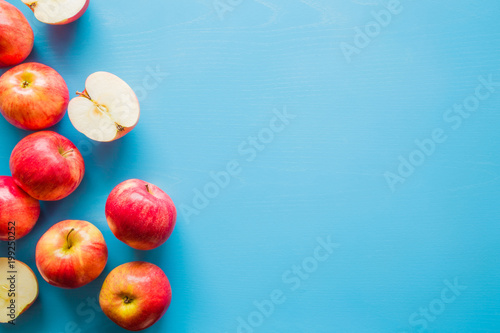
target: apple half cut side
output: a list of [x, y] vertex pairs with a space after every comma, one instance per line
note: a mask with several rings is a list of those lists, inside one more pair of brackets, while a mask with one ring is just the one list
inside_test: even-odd
[[[4, 257], [0, 259], [0, 307], [3, 311], [0, 311], [0, 323], [6, 323], [16, 318], [30, 307], [34, 303], [38, 296], [38, 282], [34, 273], [29, 266], [18, 260], [15, 261], [13, 270], [7, 258]], [[14, 279], [9, 280], [13, 274], [14, 275]], [[15, 271], [17, 273], [8, 273], [11, 271]], [[14, 292], [16, 297], [12, 297]], [[10, 301], [14, 299], [14, 303]]]
[[89, 0], [20, 0], [24, 3], [32, 10], [37, 20], [44, 23], [54, 25], [60, 25], [70, 23], [81, 17], [87, 9], [89, 5]]
[[139, 102], [136, 95], [130, 86], [116, 75], [106, 72], [96, 72], [88, 77], [85, 84], [85, 90], [81, 93], [77, 92], [77, 96], [70, 101], [68, 108], [68, 115], [71, 122], [77, 130], [93, 140], [101, 142], [109, 142], [120, 138], [131, 131], [137, 125], [140, 115], [140, 109]]

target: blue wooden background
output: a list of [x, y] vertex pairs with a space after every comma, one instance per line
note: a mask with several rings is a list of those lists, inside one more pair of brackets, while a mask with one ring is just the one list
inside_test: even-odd
[[[163, 267], [173, 286], [173, 301], [165, 317], [146, 332], [204, 333], [457, 332], [500, 332], [500, 130], [500, 1], [274, 0], [92, 1], [86, 15], [71, 25], [54, 27], [36, 23], [30, 10], [19, 1], [11, 0], [28, 18], [36, 33], [35, 48], [29, 60], [47, 64], [63, 74], [71, 93], [84, 88], [85, 77], [96, 71], [109, 71], [123, 78], [137, 91], [143, 113], [136, 129], [121, 140], [106, 144], [92, 143], [74, 129], [67, 117], [52, 129], [70, 138], [82, 150], [88, 170], [78, 191], [62, 201], [42, 203], [42, 216], [32, 233], [19, 241], [17, 257], [35, 269], [34, 253], [37, 240], [52, 224], [65, 219], [86, 219], [101, 228], [110, 250], [107, 269], [96, 281], [78, 290], [57, 289], [40, 280], [40, 297], [30, 310], [20, 317], [15, 327], [2, 325], [1, 331], [53, 333], [125, 332], [105, 317], [95, 303], [104, 278], [114, 267], [131, 260], [146, 260]], [[115, 239], [103, 216], [106, 197], [116, 184], [130, 178], [141, 178], [162, 187], [173, 198], [179, 213], [176, 229], [166, 245], [148, 252], [136, 251]], [[9, 175], [8, 160], [14, 145], [29, 132], [16, 129], [0, 118], [0, 174]], [[228, 181], [222, 175], [228, 168], [232, 173]], [[218, 173], [219, 185], [212, 180]]]

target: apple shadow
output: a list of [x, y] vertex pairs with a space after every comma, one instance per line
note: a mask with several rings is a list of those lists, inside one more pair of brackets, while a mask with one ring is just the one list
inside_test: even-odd
[[[180, 230], [184, 225], [176, 225], [173, 233], [167, 241], [159, 247], [153, 250], [145, 251], [135, 250], [134, 255], [134, 260], [139, 260], [153, 263], [159, 266], [166, 274], [170, 282], [172, 290], [172, 301], [165, 315], [155, 324], [146, 331], [153, 333], [159, 333], [179, 330], [179, 318], [185, 315], [185, 311], [193, 306], [190, 294], [190, 285], [196, 281], [199, 276], [191, 267], [196, 267], [196, 258], [192, 257], [186, 258], [187, 254], [184, 250], [184, 246], [185, 240]], [[187, 328], [181, 328], [181, 331], [187, 331]]]
[[75, 289], [63, 289], [51, 286], [49, 287], [54, 289], [58, 298], [62, 299], [65, 304], [67, 309], [68, 316], [59, 319], [59, 326], [61, 331], [65, 331], [67, 323], [73, 323], [70, 325], [79, 328], [75, 331], [88, 332], [95, 331], [89, 328], [98, 326], [99, 327], [105, 325], [105, 317], [100, 308], [99, 303], [99, 293], [103, 282], [109, 271], [106, 268], [97, 279], [82, 287]]
[[[45, 231], [49, 228], [54, 224], [60, 221], [67, 220], [74, 207], [77, 206], [86, 192], [86, 188], [88, 188], [88, 177], [84, 177], [82, 181], [76, 190], [67, 197], [63, 199], [56, 201], [46, 201], [42, 202], [41, 218], [38, 222], [42, 222], [43, 226], [42, 227]], [[54, 221], [48, 221], [47, 218], [48, 215]]]
[[48, 34], [49, 42], [55, 52], [59, 54], [65, 54], [78, 38], [83, 38], [83, 36], [77, 36], [82, 33], [82, 27], [85, 23], [83, 17], [77, 20], [68, 24], [62, 25], [58, 25], [50, 26], [48, 30]]
[[[64, 117], [62, 120], [50, 127], [43, 130], [58, 132], [56, 133], [61, 133], [62, 131], [60, 130], [64, 128]], [[67, 111], [66, 109], [64, 116], [65, 117], [67, 117]]]
[[134, 250], [133, 257], [131, 261], [143, 261], [147, 262], [156, 263], [161, 262], [164, 257], [164, 253], [166, 244], [164, 244], [159, 247], [155, 249], [149, 250]]
[[56, 223], [60, 221], [58, 218], [53, 216], [50, 206], [50, 202], [40, 201], [40, 215], [35, 225], [31, 231], [26, 235], [20, 239], [16, 240], [16, 244], [22, 251], [18, 251], [19, 259], [29, 265], [33, 270], [35, 266], [35, 255], [36, 245], [38, 241], [45, 232]]
[[36, 43], [35, 44], [30, 54], [26, 60], [24, 61], [27, 62], [42, 62], [42, 58], [39, 53], [38, 50]]
[[[173, 233], [164, 245], [165, 246], [164, 253], [165, 255], [163, 259], [164, 265], [163, 269], [169, 279], [172, 289], [172, 301], [168, 310], [164, 316], [160, 321], [157, 327], [153, 326], [152, 332], [175, 331], [173, 330], [188, 331], [187, 327], [177, 327], [181, 324], [178, 318], [185, 315], [186, 309], [190, 310], [196, 307], [196, 300], [199, 297], [192, 297], [192, 285], [198, 283], [200, 274], [198, 270], [192, 268], [201, 266], [197, 261], [200, 259], [184, 249], [190, 248], [186, 235], [182, 229], [187, 225], [178, 221]], [[185, 326], [188, 323], [183, 322]]]
[[[35, 132], [21, 129], [14, 126], [9, 123], [5, 118], [0, 116], [1, 120], [0, 121], [0, 131], [2, 135], [3, 140], [4, 138], [9, 140], [13, 138], [17, 140], [15, 143], [16, 144], [23, 138]], [[12, 149], [13, 149], [15, 145], [12, 145]]]
[[91, 153], [87, 155], [90, 157], [92, 157], [94, 164], [98, 164], [101, 167], [111, 167], [120, 163], [126, 154], [126, 150], [130, 140], [129, 139], [132, 134], [128, 134], [128, 136], [125, 136], [117, 140], [110, 142], [92, 142], [93, 146]]

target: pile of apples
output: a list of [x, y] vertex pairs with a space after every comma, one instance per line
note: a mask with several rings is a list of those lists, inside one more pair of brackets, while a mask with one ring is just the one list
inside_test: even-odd
[[[107, 142], [123, 137], [137, 125], [140, 114], [139, 102], [134, 92], [127, 83], [111, 73], [99, 72], [90, 75], [85, 82], [85, 89], [70, 101], [68, 89], [64, 80], [54, 69], [39, 63], [22, 63], [33, 49], [34, 35], [28, 21], [18, 9], [4, 0], [0, 0], [0, 67], [15, 66], [0, 76], [0, 112], [8, 122], [19, 128], [36, 132], [25, 137], [15, 146], [10, 157], [11, 176], [0, 176], [0, 240], [5, 241], [24, 237], [33, 229], [40, 215], [40, 201], [62, 200], [75, 191], [82, 181], [85, 171], [84, 159], [75, 145], [68, 139], [56, 132], [45, 130], [59, 122], [67, 112], [71, 122], [77, 130], [93, 140]], [[108, 249], [101, 231], [88, 221], [66, 220], [55, 224], [45, 232], [36, 245], [35, 259], [37, 268], [44, 280], [54, 286], [62, 288], [79, 288], [96, 279], [104, 270], [108, 257]], [[157, 186], [138, 179], [132, 179], [120, 183], [109, 194], [105, 207], [106, 220], [113, 234], [124, 243], [138, 250], [150, 250], [162, 245], [172, 233], [176, 219], [176, 208], [171, 198]], [[171, 286], [165, 274], [157, 265], [145, 262], [130, 262], [114, 268], [106, 278], [100, 291], [99, 302], [104, 313], [119, 326], [134, 331], [146, 329], [158, 321], [165, 313], [171, 303]], [[32, 9], [37, 19], [47, 24], [64, 24], [74, 21], [84, 13], [88, 6], [88, 0], [21, 0]], [[31, 268], [17, 259], [16, 264], [18, 285], [15, 317], [26, 311], [38, 297], [38, 281]], [[11, 301], [6, 274], [9, 269], [8, 258], [0, 258], [0, 305], [3, 310]], [[8, 322], [14, 318], [7, 316], [7, 311], [0, 311], [0, 322]]]

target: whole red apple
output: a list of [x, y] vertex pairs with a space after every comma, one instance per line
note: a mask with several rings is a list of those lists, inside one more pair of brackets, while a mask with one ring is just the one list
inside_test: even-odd
[[176, 209], [172, 200], [169, 196], [158, 187], [144, 181], [136, 179], [131, 179], [121, 183], [114, 188], [108, 197], [105, 208], [105, 212], [108, 224], [111, 230], [117, 238], [135, 249], [144, 250], [149, 250], [157, 247], [164, 243], [171, 234], [174, 228], [176, 219]]
[[38, 63], [24, 63], [9, 70], [0, 77], [0, 111], [8, 122], [19, 128], [29, 130], [38, 130], [47, 128], [52, 126], [59, 122], [65, 115], [69, 101], [69, 94], [67, 86], [64, 80], [57, 71], [48, 66]]
[[97, 278], [105, 268], [108, 256], [108, 252], [106, 244], [102, 234], [97, 227], [87, 221], [73, 220], [65, 220], [54, 225], [41, 237], [36, 246], [36, 265], [40, 273], [46, 282], [52, 285], [63, 288], [77, 288], [85, 285]]
[[40, 214], [40, 206], [39, 201], [33, 198], [16, 185], [13, 178], [8, 176], [0, 176], [0, 240], [6, 241], [9, 240], [9, 235], [15, 236], [14, 240], [18, 240], [30, 232], [36, 223]]
[[28, 57], [32, 50], [34, 43], [34, 34], [28, 22], [22, 13], [16, 7], [5, 1], [0, 0], [0, 67], [12, 66], [20, 63]]
[[119, 266], [112, 270], [106, 278], [100, 291], [99, 302], [102, 310], [111, 320], [121, 327], [131, 331], [137, 331], [146, 329], [156, 323], [166, 313], [171, 301], [172, 293], [170, 284], [164, 272], [156, 265], [150, 263], [137, 261], [127, 263]]
[[10, 169], [16, 184], [34, 198], [39, 200], [52, 201], [59, 200], [66, 197], [74, 191], [79, 185], [83, 179], [85, 168], [83, 158], [78, 150], [72, 142], [60, 134], [50, 131], [42, 131], [29, 135], [24, 138], [17, 144], [12, 152], [10, 159]]

